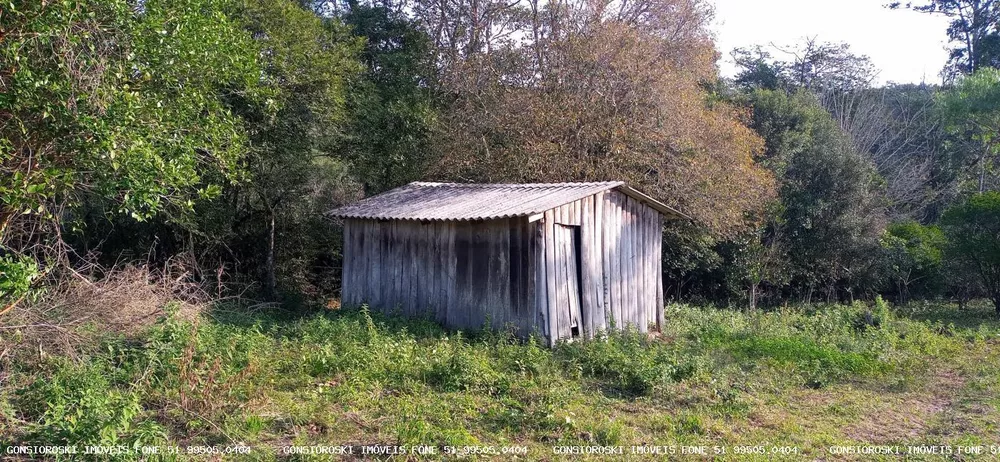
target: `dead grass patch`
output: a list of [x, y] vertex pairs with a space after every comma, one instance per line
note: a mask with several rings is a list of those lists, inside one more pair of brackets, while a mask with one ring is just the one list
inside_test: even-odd
[[87, 348], [102, 335], [111, 332], [134, 336], [155, 322], [171, 308], [175, 308], [179, 317], [195, 323], [211, 298], [193, 279], [191, 273], [178, 264], [156, 269], [143, 265], [128, 264], [108, 269], [93, 265], [64, 271], [45, 286], [45, 290], [0, 317], [0, 361], [11, 355], [23, 357], [28, 353], [40, 357], [48, 355], [67, 355], [73, 357], [80, 351]]
[[940, 415], [949, 411], [954, 405], [954, 400], [964, 385], [964, 379], [957, 371], [945, 366], [938, 366], [925, 385], [916, 390], [906, 392], [873, 394], [863, 404], [864, 411], [859, 421], [847, 427], [844, 431], [844, 435], [854, 440], [869, 442], [873, 444], [885, 444], [906, 441], [916, 441], [920, 438], [927, 436], [932, 429], [934, 420]]

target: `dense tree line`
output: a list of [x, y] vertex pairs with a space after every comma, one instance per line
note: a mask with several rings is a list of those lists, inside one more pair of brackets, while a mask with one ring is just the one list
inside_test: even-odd
[[339, 288], [339, 228], [322, 217], [326, 209], [418, 179], [487, 182], [625, 180], [692, 216], [692, 222], [670, 222], [665, 229], [664, 274], [669, 298], [748, 307], [886, 295], [903, 302], [916, 298], [991, 298], [1000, 310], [999, 230], [1000, 146], [1000, 71], [995, 70], [998, 1], [963, 0], [892, 6], [953, 17], [948, 33], [957, 45], [943, 74], [947, 85], [875, 85], [875, 66], [846, 45], [807, 40], [786, 50], [753, 46], [733, 53], [741, 72], [733, 79], [720, 79], [708, 24], [713, 12], [704, 0], [643, 0], [627, 2], [451, 0], [357, 1], [229, 0], [71, 0], [63, 2], [14, 2], [0, 10], [0, 300], [6, 306], [30, 291], [32, 280], [81, 260], [183, 262], [196, 280], [221, 286], [236, 281], [252, 284], [263, 298], [286, 299], [335, 295]]

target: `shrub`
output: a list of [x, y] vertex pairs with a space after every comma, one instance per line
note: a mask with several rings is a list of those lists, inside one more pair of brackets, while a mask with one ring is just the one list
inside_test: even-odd
[[941, 267], [943, 259], [943, 250], [946, 243], [944, 234], [937, 226], [925, 226], [913, 221], [890, 224], [881, 240], [884, 270], [890, 282], [894, 287], [898, 301], [906, 303], [912, 295], [926, 297], [939, 295], [942, 289]]
[[34, 259], [25, 256], [3, 255], [3, 248], [0, 248], [0, 311], [4, 311], [6, 303], [14, 303], [29, 293], [32, 283], [39, 275], [38, 266]]
[[48, 365], [53, 371], [49, 376], [39, 378], [17, 394], [17, 404], [24, 420], [31, 422], [26, 430], [26, 440], [41, 444], [86, 445], [124, 445], [132, 447], [155, 444], [165, 439], [164, 429], [145, 417], [138, 390], [123, 390], [112, 386], [108, 379], [109, 373], [100, 357], [81, 365], [75, 365], [64, 360], [57, 360]]
[[489, 357], [479, 354], [460, 338], [445, 343], [446, 353], [433, 358], [429, 369], [426, 374], [427, 383], [447, 391], [454, 391], [479, 390], [489, 392], [497, 392], [498, 388], [505, 389], [510, 388], [506, 377], [495, 370], [492, 365]]
[[1000, 233], [1000, 192], [992, 191], [974, 195], [965, 202], [949, 208], [940, 219], [948, 242], [945, 253], [950, 270], [956, 272], [961, 285], [965, 285], [971, 280], [976, 280], [993, 303], [996, 312], [1000, 315], [1000, 248], [997, 244], [997, 237]]
[[690, 364], [683, 364], [676, 359], [676, 352], [645, 338], [644, 334], [633, 331], [612, 332], [606, 340], [561, 344], [556, 354], [565, 360], [569, 367], [578, 369], [585, 374], [598, 379], [603, 384], [620, 393], [635, 395], [643, 395], [648, 394], [658, 387], [668, 383], [681, 380], [691, 375], [695, 368]]

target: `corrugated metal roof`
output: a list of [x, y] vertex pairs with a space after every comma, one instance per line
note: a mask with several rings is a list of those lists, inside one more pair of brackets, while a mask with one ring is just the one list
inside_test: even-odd
[[331, 211], [327, 215], [345, 218], [386, 219], [432, 221], [495, 219], [533, 215], [600, 192], [615, 188], [649, 205], [664, 214], [681, 217], [685, 215], [617, 181], [605, 182], [504, 184], [470, 184], [415, 182]]

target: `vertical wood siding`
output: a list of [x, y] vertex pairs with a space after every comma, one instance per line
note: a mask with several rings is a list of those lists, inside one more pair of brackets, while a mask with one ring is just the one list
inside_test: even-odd
[[609, 279], [608, 270], [608, 259], [604, 258], [603, 249], [605, 248], [606, 234], [603, 224], [605, 205], [605, 192], [601, 192], [594, 196], [594, 243], [593, 248], [594, 270], [599, 276], [594, 279], [596, 298], [595, 312], [593, 316], [594, 322], [594, 335], [607, 330], [608, 326], [608, 302], [609, 298], [608, 283]]
[[663, 324], [662, 261], [662, 230], [660, 214], [651, 208], [617, 191], [609, 191], [595, 197], [595, 232], [600, 243], [602, 261], [596, 262], [601, 272], [599, 293], [604, 296], [601, 302], [606, 325], [601, 326], [595, 322], [595, 328], [610, 328], [612, 323], [618, 328], [624, 328], [630, 325], [642, 332], [647, 332], [650, 325], [655, 324], [659, 330]]
[[594, 246], [594, 236], [595, 232], [594, 219], [594, 200], [592, 196], [581, 200], [581, 210], [580, 247], [581, 255], [580, 259], [581, 265], [581, 305], [583, 326], [580, 333], [588, 339], [594, 337], [594, 328], [596, 324], [595, 315], [597, 311], [597, 304], [596, 289], [601, 276], [596, 270], [595, 262], [601, 262]]
[[535, 244], [540, 235], [540, 223], [529, 223], [522, 218], [481, 222], [438, 222], [346, 220], [344, 226], [345, 249], [344, 253], [342, 301], [346, 305], [370, 304], [371, 309], [417, 317], [426, 317], [453, 328], [468, 329], [513, 327], [519, 335], [527, 336], [537, 329], [541, 333], [539, 306], [535, 299], [537, 255], [544, 248]]

